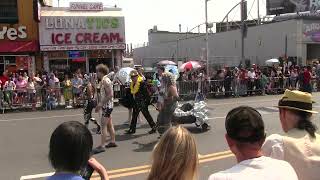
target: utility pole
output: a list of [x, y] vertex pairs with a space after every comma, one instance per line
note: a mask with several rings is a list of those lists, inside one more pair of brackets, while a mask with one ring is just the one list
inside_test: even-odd
[[244, 63], [245, 61], [245, 56], [244, 52], [245, 46], [244, 48], [245, 44], [244, 42], [245, 38], [247, 29], [245, 23], [246, 18], [247, 20], [247, 5], [245, 0], [241, 0], [241, 63]]
[[205, 0], [205, 16], [206, 32], [206, 68], [207, 66], [206, 72], [208, 76], [209, 74], [209, 49], [208, 34], [208, 1], [210, 0]]
[[261, 23], [260, 14], [260, 0], [257, 0], [257, 11], [258, 15], [257, 13], [258, 16], [257, 17], [258, 21], [258, 25], [262, 24]]
[[178, 64], [179, 58], [178, 51], [179, 53], [179, 39], [177, 39], [176, 53], [176, 64]]

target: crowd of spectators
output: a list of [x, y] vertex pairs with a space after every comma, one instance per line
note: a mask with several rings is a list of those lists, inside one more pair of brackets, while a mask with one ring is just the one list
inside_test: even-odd
[[[250, 68], [226, 67], [213, 72], [209, 76], [205, 75], [205, 70], [199, 70], [181, 73], [178, 79], [181, 89], [193, 89], [188, 87], [195, 83], [202, 80], [201, 91], [207, 94], [214, 94], [212, 95], [222, 94], [226, 96], [234, 96], [234, 97], [255, 95], [276, 94], [283, 93], [285, 89], [298, 89], [307, 92], [317, 91], [320, 87], [320, 65], [316, 64], [302, 67], [302, 66], [291, 65], [290, 67], [284, 66], [262, 67], [253, 64]], [[182, 94], [190, 94], [190, 92], [182, 92]], [[182, 86], [188, 86], [187, 88], [182, 88]]]
[[8, 104], [11, 109], [14, 106], [22, 106], [31, 105], [34, 110], [36, 107], [36, 103], [40, 102], [46, 109], [48, 104], [51, 104], [53, 107], [61, 103], [62, 94], [65, 101], [66, 107], [72, 107], [70, 102], [72, 101], [75, 107], [79, 105], [79, 101], [82, 89], [83, 82], [84, 76], [78, 71], [72, 74], [74, 78], [70, 79], [70, 72], [58, 77], [59, 73], [55, 72], [46, 73], [46, 72], [34, 74], [30, 74], [30, 78], [26, 72], [14, 73], [4, 72], [2, 76], [0, 76], [0, 91], [4, 101]]
[[[312, 92], [320, 90], [320, 65], [316, 64], [309, 66], [302, 67], [294, 65], [287, 66], [260, 67], [254, 64], [250, 68], [234, 67], [227, 67], [214, 71], [207, 76], [204, 69], [184, 72], [180, 72], [177, 82], [180, 96], [189, 95], [194, 95], [200, 92], [207, 96], [220, 96], [233, 97], [257, 95], [274, 94], [283, 93], [285, 89], [297, 89], [307, 92]], [[79, 107], [82, 103], [82, 90], [87, 80], [96, 81], [96, 74], [83, 74], [78, 70], [73, 73], [60, 74], [57, 72], [31, 74], [29, 78], [27, 72], [13, 73], [4, 72], [0, 79], [0, 96], [10, 107], [15, 106], [20, 106], [31, 105], [32, 109], [35, 109], [37, 103], [42, 104], [45, 109], [52, 108], [58, 105], [63, 101], [66, 108]], [[121, 95], [120, 87], [115, 85], [115, 94], [119, 99]], [[145, 74], [146, 80], [154, 81], [154, 75]], [[115, 74], [119, 69], [117, 68], [110, 73], [111, 80]]]

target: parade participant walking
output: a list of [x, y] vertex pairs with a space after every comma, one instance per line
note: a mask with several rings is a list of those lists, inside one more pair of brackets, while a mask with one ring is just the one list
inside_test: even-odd
[[133, 134], [136, 132], [136, 128], [138, 116], [141, 111], [142, 113], [152, 129], [148, 134], [152, 134], [156, 132], [156, 125], [154, 122], [152, 117], [149, 112], [148, 107], [150, 103], [150, 97], [147, 90], [147, 86], [146, 84], [136, 70], [132, 70], [130, 74], [132, 81], [130, 85], [130, 91], [133, 96], [134, 101], [133, 104], [133, 114], [130, 126], [130, 129], [125, 132], [128, 134]]
[[311, 122], [312, 114], [319, 113], [312, 110], [312, 103], [313, 103], [311, 94], [294, 90], [295, 91], [286, 90], [283, 96], [280, 100], [278, 104], [280, 116], [280, 120], [283, 130], [286, 134], [282, 136], [275, 134], [268, 137], [262, 149], [265, 155], [270, 157], [287, 161], [291, 164], [297, 173], [299, 180], [314, 180], [319, 179], [320, 155], [320, 135], [316, 133], [317, 127]]
[[84, 108], [84, 118], [86, 127], [88, 128], [90, 120], [91, 121], [97, 126], [96, 134], [101, 134], [101, 127], [100, 125], [95, 118], [92, 117], [92, 110], [96, 107], [97, 103], [96, 105], [95, 95], [94, 97], [95, 92], [93, 84], [89, 81], [89, 78], [86, 78], [84, 82], [84, 88], [83, 92], [85, 101]]
[[[108, 66], [101, 64], [96, 67], [97, 75], [100, 80], [100, 100], [95, 110], [97, 112], [98, 112], [102, 109], [101, 120], [102, 131], [101, 136], [101, 145], [96, 148], [93, 151], [94, 154], [104, 152], [106, 148], [110, 148], [117, 147], [117, 145], [115, 141], [115, 133], [114, 126], [113, 126], [111, 114], [113, 110], [113, 86], [112, 81], [106, 76], [109, 72]], [[111, 138], [111, 142], [110, 143], [106, 145], [107, 131], [109, 132]]]
[[173, 74], [166, 72], [164, 72], [164, 67], [158, 67], [158, 74], [160, 75], [161, 81], [161, 85], [159, 94], [163, 100], [162, 106], [160, 103], [158, 118], [157, 117], [157, 121], [158, 131], [160, 135], [161, 136], [165, 131], [171, 127], [171, 122], [173, 114], [177, 106], [177, 101], [179, 96], [177, 90], [175, 78]]

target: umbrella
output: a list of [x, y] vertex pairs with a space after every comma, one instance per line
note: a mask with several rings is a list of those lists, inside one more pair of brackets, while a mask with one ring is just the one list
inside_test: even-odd
[[159, 62], [158, 65], [176, 65], [176, 63], [172, 61], [168, 60], [163, 60]]
[[195, 61], [190, 61], [188, 62], [187, 62], [181, 65], [179, 69], [181, 72], [188, 70], [195, 70], [201, 68], [201, 66], [199, 62]]
[[280, 64], [280, 61], [277, 59], [270, 59], [265, 62], [267, 64], [265, 65], [272, 66], [275, 64]]
[[176, 80], [179, 76], [179, 71], [177, 66], [173, 65], [166, 65], [165, 67], [165, 71], [168, 72], [172, 73], [176, 78]]
[[130, 82], [130, 72], [135, 69], [128, 67], [124, 67], [126, 68], [121, 68], [116, 74], [114, 78], [114, 80], [118, 80], [122, 83], [120, 84], [125, 84]]

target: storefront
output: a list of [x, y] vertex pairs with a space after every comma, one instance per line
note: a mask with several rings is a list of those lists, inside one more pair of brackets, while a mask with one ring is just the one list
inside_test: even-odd
[[319, 63], [320, 57], [320, 21], [303, 20], [303, 38], [302, 42], [304, 42], [302, 45], [302, 52], [306, 52], [302, 54], [305, 54], [307, 61], [308, 64], [312, 64], [313, 62], [318, 61]]
[[[102, 63], [108, 65], [108, 67], [121, 66], [121, 60], [123, 51], [126, 47], [125, 42], [125, 33], [124, 18], [121, 14], [121, 9], [117, 8], [101, 8], [100, 3], [79, 3], [85, 5], [81, 6], [70, 6], [70, 8], [42, 8], [41, 21], [39, 25], [40, 37], [40, 47], [43, 57], [43, 66], [45, 71], [59, 71], [59, 72], [67, 70], [73, 72], [77, 69], [80, 69], [84, 72], [91, 72], [95, 71], [95, 65]], [[94, 8], [83, 10], [86, 6]]]
[[0, 9], [1, 11], [5, 9], [8, 13], [2, 14], [0, 12], [0, 73], [7, 71], [11, 73], [18, 72], [27, 72], [30, 74], [34, 73], [36, 69], [36, 60], [39, 56], [38, 30], [37, 17], [37, 8], [41, 6], [36, 6], [38, 1], [28, 0], [4, 0], [0, 2]]

